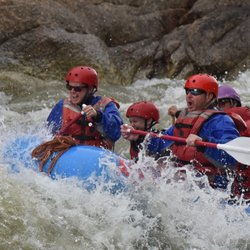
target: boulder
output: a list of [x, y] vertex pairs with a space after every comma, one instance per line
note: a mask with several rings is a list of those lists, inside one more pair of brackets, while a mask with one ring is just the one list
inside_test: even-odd
[[89, 65], [96, 69], [102, 82], [116, 84], [130, 84], [137, 79], [170, 77], [185, 78], [192, 73], [205, 72], [210, 73], [218, 77], [225, 77], [232, 78], [249, 67], [250, 63], [250, 2], [246, 0], [235, 1], [229, 0], [126, 0], [35, 0], [31, 1], [23, 0], [1, 0], [0, 45], [0, 70], [21, 72], [43, 79], [59, 79], [63, 80], [68, 69], [73, 66], [80, 65]]

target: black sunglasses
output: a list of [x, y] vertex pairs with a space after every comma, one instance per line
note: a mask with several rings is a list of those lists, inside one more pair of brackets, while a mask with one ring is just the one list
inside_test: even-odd
[[73, 88], [75, 92], [81, 92], [83, 88], [84, 89], [88, 87], [86, 86], [71, 86], [71, 85], [67, 83], [66, 86], [66, 87], [70, 92]]
[[205, 94], [206, 92], [202, 90], [198, 89], [191, 89], [185, 88], [186, 95], [188, 95], [190, 93], [195, 96], [202, 95], [200, 94]]
[[218, 101], [218, 105], [225, 105], [227, 103], [231, 103], [231, 99], [229, 98], [225, 98], [223, 99], [219, 99]]

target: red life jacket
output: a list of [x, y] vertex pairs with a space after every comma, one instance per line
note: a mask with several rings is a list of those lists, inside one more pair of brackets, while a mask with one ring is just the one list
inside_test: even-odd
[[250, 199], [250, 167], [239, 163], [236, 167], [235, 171], [235, 175], [234, 180], [232, 184], [232, 194], [235, 196], [239, 197], [242, 195], [244, 199]]
[[[175, 142], [171, 147], [173, 154], [177, 157], [179, 162], [183, 164], [191, 163], [189, 162], [192, 161], [195, 169], [199, 172], [205, 174], [209, 177], [214, 177], [212, 176], [218, 175], [225, 174], [224, 170], [213, 165], [205, 158], [203, 152], [198, 151], [196, 147], [187, 147], [186, 144]], [[199, 111], [189, 112], [186, 109], [181, 111], [178, 117], [174, 126], [173, 136], [181, 137], [183, 138], [187, 138], [189, 134], [195, 134], [197, 135], [203, 125], [212, 115], [220, 113], [225, 113], [220, 111], [214, 110], [203, 110]], [[213, 186], [211, 182], [211, 186]]]
[[235, 113], [241, 116], [244, 121], [250, 120], [250, 111], [249, 107], [245, 106], [246, 107], [237, 107], [229, 108], [223, 111], [228, 112]]
[[[236, 167], [234, 181], [232, 185], [232, 191], [233, 195], [240, 197], [242, 195], [244, 199], [250, 199], [250, 167], [239, 163]], [[239, 131], [241, 136], [250, 136], [250, 109], [247, 107], [235, 107], [233, 108], [229, 108], [225, 110], [226, 113], [231, 116], [231, 117], [235, 123], [236, 126]]]
[[136, 161], [136, 160], [138, 157], [139, 150], [138, 152], [131, 144], [130, 149], [130, 155], [131, 159]]
[[[111, 140], [105, 137], [100, 131], [101, 131], [96, 124], [92, 119], [84, 119], [82, 115], [82, 117], [65, 130], [64, 134], [70, 135], [74, 138], [81, 144], [94, 146], [101, 147], [112, 150], [114, 144]], [[74, 119], [78, 116], [81, 111], [80, 107], [71, 103], [67, 98], [64, 101], [63, 109], [62, 126], [61, 131]], [[97, 110], [104, 110], [107, 104], [113, 100], [107, 97], [102, 97], [93, 107]]]
[[241, 136], [250, 136], [250, 109], [247, 107], [232, 107], [234, 108], [229, 108], [224, 110], [234, 121], [237, 128], [240, 133]]
[[135, 141], [131, 141], [130, 144], [130, 155], [131, 159], [136, 161], [138, 160], [138, 156], [140, 149], [142, 149], [141, 143], [144, 141], [145, 137], [146, 136], [139, 136], [137, 140]]
[[[143, 147], [142, 143], [144, 142], [145, 136], [140, 135], [136, 141], [131, 141], [130, 144], [130, 155], [131, 159], [135, 161], [136, 163], [138, 159], [138, 157], [139, 151], [143, 149]], [[152, 128], [147, 131], [148, 132], [159, 133], [161, 132], [157, 130], [153, 128]], [[146, 148], [146, 152], [147, 156], [149, 152]]]

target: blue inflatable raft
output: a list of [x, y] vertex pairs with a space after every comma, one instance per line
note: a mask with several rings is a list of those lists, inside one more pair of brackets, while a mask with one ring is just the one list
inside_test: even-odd
[[[112, 193], [125, 188], [125, 182], [126, 178], [124, 172], [124, 168], [126, 168], [126, 162], [127, 160], [108, 150], [92, 146], [77, 145], [71, 147], [59, 157], [50, 174], [51, 178], [53, 179], [74, 177], [83, 182], [85, 188], [91, 190], [96, 187], [97, 184], [103, 183], [109, 183]], [[41, 140], [34, 136], [28, 136], [26, 137], [21, 137], [10, 143], [5, 147], [4, 158], [9, 165], [12, 172], [17, 172], [21, 171], [22, 167], [29, 168], [39, 172], [39, 161], [35, 159], [32, 159], [31, 154], [32, 150], [37, 146], [41, 144]], [[43, 167], [43, 171], [47, 173], [52, 161], [56, 157], [57, 153], [53, 153], [49, 158]]]

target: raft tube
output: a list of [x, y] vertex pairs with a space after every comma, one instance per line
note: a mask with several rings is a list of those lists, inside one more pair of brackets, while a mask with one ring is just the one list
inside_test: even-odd
[[[53, 180], [61, 178], [69, 178], [74, 177], [81, 181], [87, 190], [93, 190], [98, 185], [102, 183], [108, 183], [112, 193], [125, 188], [126, 173], [123, 169], [127, 169], [126, 165], [129, 161], [108, 150], [92, 146], [77, 145], [70, 148], [59, 158], [51, 171], [50, 176]], [[32, 169], [39, 172], [39, 161], [31, 158], [31, 153], [34, 148], [42, 143], [40, 139], [34, 136], [29, 136], [25, 137], [21, 137], [8, 144], [4, 153], [4, 159], [9, 165], [12, 172], [20, 172], [23, 167]], [[52, 161], [57, 154], [58, 153], [53, 153], [49, 158], [43, 168], [43, 172], [47, 173]]]

